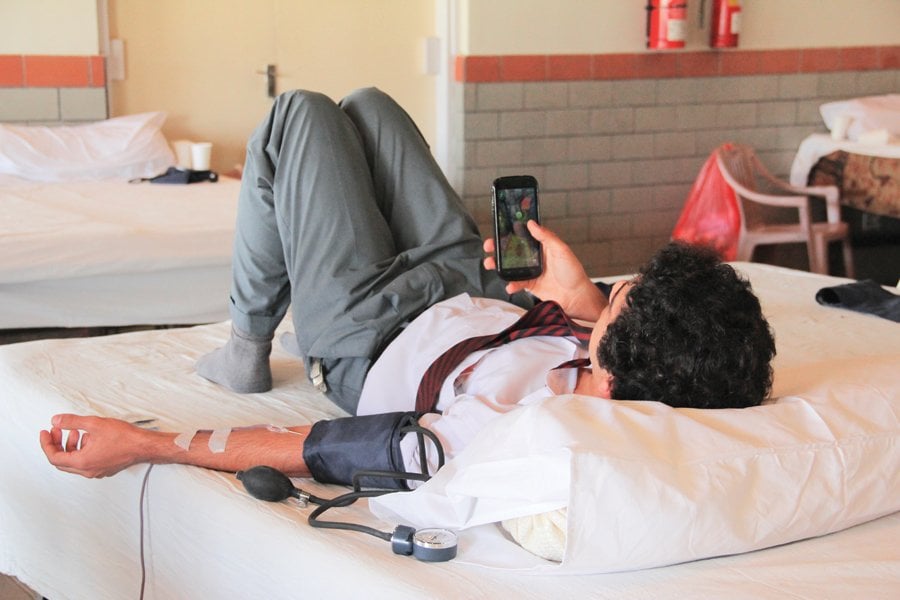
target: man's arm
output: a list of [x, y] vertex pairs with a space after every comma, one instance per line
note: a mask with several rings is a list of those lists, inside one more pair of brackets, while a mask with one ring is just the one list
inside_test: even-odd
[[[532, 235], [542, 243], [544, 268], [543, 273], [537, 278], [530, 280], [509, 282], [506, 287], [508, 294], [526, 290], [542, 300], [552, 300], [557, 302], [570, 317], [595, 322], [607, 304], [607, 299], [587, 275], [582, 265], [569, 246], [550, 230], [533, 221], [528, 221], [527, 226]], [[489, 238], [484, 241], [483, 249], [488, 255], [484, 261], [485, 268], [489, 270], [496, 269], [494, 238]]]
[[[173, 442], [178, 434], [146, 430], [117, 419], [66, 414], [53, 416], [50, 431], [40, 431], [40, 444], [50, 463], [61, 470], [91, 478], [111, 476], [130, 466], [143, 463], [164, 464], [184, 464], [231, 472], [265, 464], [293, 476], [308, 477], [310, 473], [303, 459], [303, 446], [311, 426], [301, 426], [288, 428], [295, 433], [275, 432], [263, 428], [231, 430], [224, 452], [214, 453], [208, 447], [209, 433], [197, 432], [187, 451]], [[66, 429], [70, 433], [64, 445], [63, 441]]]

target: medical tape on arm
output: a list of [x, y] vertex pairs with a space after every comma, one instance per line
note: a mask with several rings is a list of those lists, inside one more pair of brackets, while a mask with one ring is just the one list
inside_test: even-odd
[[213, 453], [220, 453], [224, 452], [226, 447], [228, 438], [232, 430], [231, 428], [227, 428], [223, 429], [219, 429], [213, 430], [208, 439], [208, 448]]
[[233, 430], [240, 431], [264, 428], [271, 432], [278, 433], [287, 433], [297, 435], [303, 435], [302, 433], [293, 431], [281, 426], [269, 425], [257, 425], [235, 428], [224, 428], [213, 430], [195, 430], [178, 434], [174, 440], [174, 444], [186, 451], [188, 451], [193, 440], [197, 433], [201, 432], [210, 434], [208, 441], [208, 448], [213, 453], [221, 453], [225, 451], [230, 434]]
[[208, 443], [209, 450], [214, 453], [219, 453], [224, 452], [231, 429], [206, 430], [195, 430], [178, 434], [173, 440], [174, 444], [185, 451], [189, 450], [194, 437], [200, 432], [207, 433], [211, 431]]
[[191, 443], [193, 439], [198, 432], [197, 429], [189, 432], [183, 432], [177, 435], [174, 441], [175, 445], [181, 448], [185, 451], [189, 450]]

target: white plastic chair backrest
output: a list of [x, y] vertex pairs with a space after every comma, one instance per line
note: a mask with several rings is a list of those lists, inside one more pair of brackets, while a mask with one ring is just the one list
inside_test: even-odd
[[716, 150], [721, 159], [720, 164], [734, 180], [742, 186], [752, 191], [757, 191], [756, 179], [754, 172], [754, 167], [752, 159], [753, 151], [745, 146], [729, 143], [721, 146]]
[[[734, 185], [742, 186], [750, 190], [754, 190], [755, 179], [752, 174], [752, 168], [744, 147], [736, 144], [727, 143], [717, 148], [716, 152], [718, 165], [725, 180], [735, 193], [740, 216], [740, 226], [742, 231], [746, 231], [748, 227], [748, 220], [755, 223], [758, 219], [753, 208], [752, 202], [745, 206], [740, 188]], [[750, 215], [746, 214], [749, 207]]]

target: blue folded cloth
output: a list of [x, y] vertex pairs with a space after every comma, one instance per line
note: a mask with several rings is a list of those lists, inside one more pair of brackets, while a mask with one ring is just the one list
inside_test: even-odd
[[874, 315], [888, 319], [895, 322], [900, 322], [900, 296], [888, 291], [871, 279], [820, 289], [815, 296], [817, 302], [822, 305], [836, 307]]

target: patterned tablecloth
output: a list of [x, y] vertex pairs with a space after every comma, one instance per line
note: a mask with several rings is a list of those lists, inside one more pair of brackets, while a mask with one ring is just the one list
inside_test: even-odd
[[841, 203], [863, 211], [900, 219], [900, 159], [885, 157], [863, 155], [837, 150], [820, 158], [809, 172], [808, 185], [837, 185], [841, 190]]

